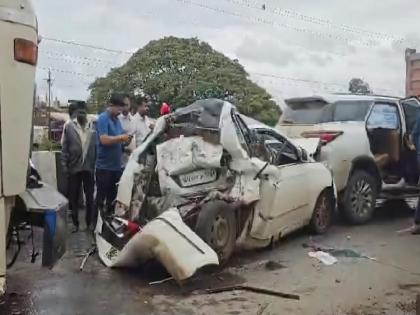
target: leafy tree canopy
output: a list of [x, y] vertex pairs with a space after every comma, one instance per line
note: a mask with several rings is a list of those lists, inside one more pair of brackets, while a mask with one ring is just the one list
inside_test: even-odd
[[106, 77], [98, 79], [90, 85], [91, 103], [105, 104], [107, 98], [112, 91], [121, 91], [136, 95], [146, 96], [152, 101], [151, 111], [152, 115], [157, 115], [161, 102], [168, 102], [173, 109], [189, 105], [196, 100], [206, 98], [216, 98], [228, 100], [237, 106], [240, 112], [271, 125], [276, 123], [280, 114], [280, 109], [265, 90], [248, 79], [248, 75], [244, 68], [236, 60], [232, 60], [213, 49], [210, 45], [195, 38], [189, 39], [167, 37], [156, 41], [152, 41], [133, 55], [123, 66], [111, 70]]

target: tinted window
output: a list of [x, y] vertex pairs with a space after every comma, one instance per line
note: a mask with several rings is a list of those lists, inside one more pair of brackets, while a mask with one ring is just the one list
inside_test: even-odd
[[369, 101], [341, 101], [333, 104], [334, 108], [333, 121], [364, 121], [369, 110], [370, 106], [373, 103]]
[[332, 119], [332, 109], [331, 105], [324, 102], [304, 102], [297, 104], [289, 103], [287, 107], [284, 110], [281, 119], [282, 122], [287, 123], [310, 124], [313, 124], [331, 121]]
[[372, 129], [376, 128], [393, 129], [398, 129], [400, 125], [399, 120], [398, 110], [396, 106], [391, 104], [385, 104], [379, 103], [374, 106], [370, 115], [367, 122], [367, 128]]
[[368, 101], [339, 101], [332, 104], [321, 103], [316, 106], [307, 106], [312, 104], [310, 103], [303, 103], [298, 106], [294, 105], [285, 109], [281, 119], [282, 123], [314, 124], [326, 122], [343, 121], [364, 121], [368, 112], [372, 102]]

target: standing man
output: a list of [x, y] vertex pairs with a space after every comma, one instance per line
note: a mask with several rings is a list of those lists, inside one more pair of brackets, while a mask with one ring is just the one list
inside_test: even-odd
[[72, 122], [75, 117], [75, 113], [78, 107], [78, 104], [71, 102], [68, 107], [68, 111], [69, 119], [65, 122], [63, 126], [63, 130], [61, 140], [61, 144], [63, 143], [64, 137], [64, 131], [67, 125]]
[[154, 121], [148, 117], [149, 109], [149, 107], [147, 103], [146, 99], [142, 98], [138, 100], [138, 112], [135, 117], [135, 121], [134, 123], [135, 127], [136, 147], [138, 147], [154, 127]]
[[95, 214], [95, 220], [97, 217], [97, 211], [100, 210], [109, 215], [112, 213], [112, 204], [116, 197], [117, 191], [117, 183], [119, 182], [121, 174], [121, 166], [123, 150], [123, 145], [129, 142], [131, 137], [125, 133], [118, 118], [125, 106], [124, 101], [125, 96], [121, 94], [113, 94], [110, 98], [107, 108], [104, 112], [100, 114], [96, 122], [97, 140], [96, 180], [97, 184], [97, 210]]
[[94, 173], [96, 156], [96, 139], [94, 130], [90, 129], [88, 126], [86, 107], [86, 102], [78, 102], [74, 111], [73, 117], [64, 128], [62, 140], [62, 152], [61, 157], [63, 169], [68, 178], [69, 187], [68, 188], [68, 194], [74, 228], [74, 232], [79, 231], [79, 218], [78, 218], [80, 194], [82, 185], [85, 194], [86, 204], [86, 213], [85, 220], [87, 228], [91, 227], [93, 216]]
[[[412, 150], [416, 150], [417, 154], [417, 167], [420, 171], [420, 114], [417, 118], [417, 120], [412, 133], [411, 136], [411, 142], [409, 146]], [[420, 234], [420, 199], [419, 199], [415, 213], [414, 218], [414, 224], [411, 230], [412, 235], [413, 234]]]
[[[125, 95], [124, 100], [124, 106], [121, 113], [118, 117], [120, 121], [124, 133], [133, 136], [135, 132], [134, 119], [130, 112], [131, 104], [129, 95]], [[127, 164], [127, 163], [132, 151], [132, 147], [130, 142], [128, 145], [124, 145], [123, 149], [122, 164], [122, 170], [124, 169]]]

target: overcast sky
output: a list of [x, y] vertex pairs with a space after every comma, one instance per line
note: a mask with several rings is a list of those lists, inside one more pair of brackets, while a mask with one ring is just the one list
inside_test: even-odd
[[[367, 81], [376, 93], [404, 96], [405, 63], [404, 52], [406, 47], [420, 48], [420, 1], [410, 0], [360, 0], [346, 1], [326, 0], [322, 1], [304, 0], [153, 0], [34, 0], [39, 22], [40, 34], [44, 37], [98, 46], [120, 51], [134, 52], [152, 40], [171, 35], [181, 37], [195, 37], [208, 42], [217, 50], [232, 58], [237, 58], [250, 74], [251, 79], [267, 89], [279, 103], [285, 97], [346, 90], [349, 80], [353, 77], [360, 77]], [[44, 39], [40, 45], [39, 67], [37, 77], [39, 95], [45, 96], [47, 68], [51, 67], [54, 80], [53, 95], [64, 101], [68, 99], [85, 99], [88, 95], [87, 87], [96, 77], [105, 75], [111, 68], [122, 64], [130, 57], [128, 53], [109, 52], [51, 41]]]

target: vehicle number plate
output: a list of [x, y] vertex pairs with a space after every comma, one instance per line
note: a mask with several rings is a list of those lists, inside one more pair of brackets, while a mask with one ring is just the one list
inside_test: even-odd
[[217, 176], [217, 173], [215, 169], [202, 169], [204, 170], [199, 170], [195, 171], [185, 174], [183, 174], [179, 176], [180, 182], [183, 187], [188, 187], [197, 185], [202, 184], [209, 183], [216, 180]]

